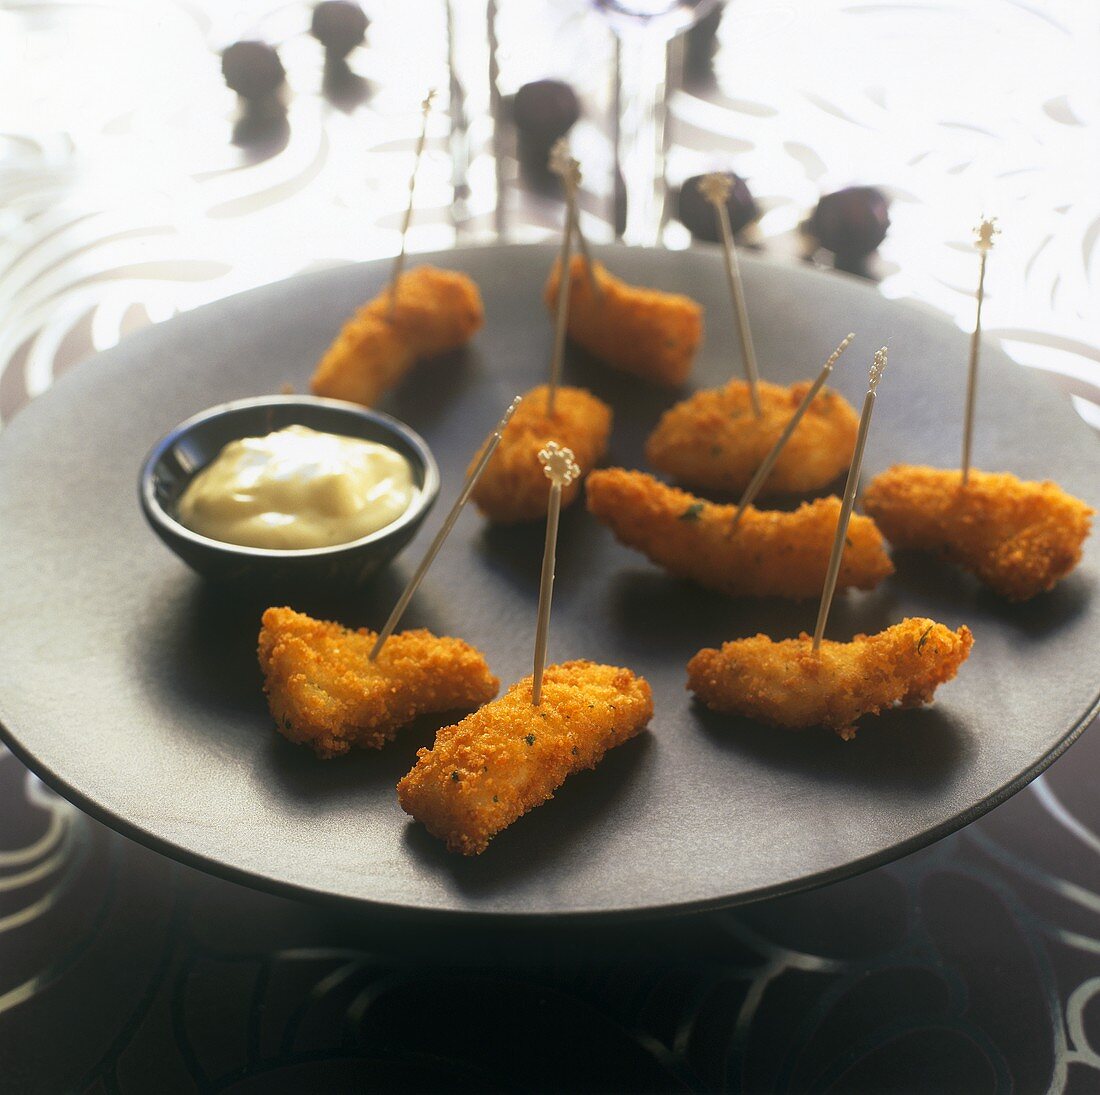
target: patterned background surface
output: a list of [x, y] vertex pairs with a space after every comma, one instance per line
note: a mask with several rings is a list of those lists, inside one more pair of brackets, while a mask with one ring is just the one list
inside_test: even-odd
[[[332, 913], [209, 879], [121, 839], [58, 799], [6, 753], [0, 759], [0, 1086], [7, 1090], [776, 1090], [1094, 1091], [1100, 1089], [1100, 806], [1091, 785], [1100, 745], [1093, 731], [1029, 788], [970, 828], [919, 854], [841, 885], [728, 913], [626, 928], [483, 933]], [[474, 0], [366, 4], [372, 25], [347, 74], [326, 73], [305, 4], [203, 0], [8, 1], [0, 5], [0, 425], [70, 366], [143, 324], [303, 269], [394, 253], [423, 88], [443, 90], [418, 186], [412, 249], [495, 238], [538, 239], [553, 231], [561, 206], [539, 175], [517, 163], [512, 127], [491, 113], [525, 81], [553, 74], [577, 87], [586, 112], [571, 136], [585, 167], [584, 225], [594, 239], [613, 235], [613, 43], [598, 15], [579, 3], [501, 0], [493, 25], [498, 94], [491, 92], [486, 6]], [[730, 0], [714, 48], [673, 49], [669, 181], [720, 166], [747, 176], [765, 212], [754, 235], [770, 252], [799, 253], [798, 225], [822, 193], [853, 183], [881, 184], [892, 195], [892, 230], [871, 267], [885, 295], [919, 300], [968, 326], [975, 264], [968, 230], [981, 209], [997, 212], [1005, 229], [989, 268], [986, 327], [1022, 365], [1045, 371], [1100, 426], [1100, 315], [1095, 306], [1100, 249], [1100, 24], [1090, 3], [1016, 0]], [[276, 43], [289, 77], [285, 117], [242, 118], [218, 71], [217, 52], [242, 36]], [[666, 246], [688, 246], [687, 232], [673, 220], [663, 231]]]

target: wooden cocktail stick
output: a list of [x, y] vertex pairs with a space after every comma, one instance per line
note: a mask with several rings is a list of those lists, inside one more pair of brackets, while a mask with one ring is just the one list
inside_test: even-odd
[[584, 258], [587, 275], [593, 296], [598, 298], [602, 291], [596, 279], [589, 245], [581, 227], [578, 203], [578, 192], [582, 177], [579, 167], [579, 162], [572, 157], [567, 139], [563, 137], [554, 142], [551, 148], [548, 161], [549, 170], [561, 178], [565, 189], [567, 204], [572, 197], [574, 209], [573, 222], [573, 231], [576, 242]]
[[521, 401], [522, 397], [517, 396], [505, 412], [495, 428], [485, 441], [480, 458], [470, 472], [451, 510], [395, 605], [369, 654], [369, 660], [374, 661], [400, 621], [405, 610], [454, 525], [469, 496], [500, 442], [504, 430]]
[[812, 645], [814, 653], [819, 650], [832, 600], [834, 595], [858, 482], [867, 436], [876, 398], [876, 390], [887, 364], [887, 348], [883, 347], [875, 353], [869, 376], [869, 386], [862, 409], [855, 448], [847, 480], [828, 567]]
[[577, 242], [584, 258], [588, 280], [594, 298], [599, 299], [602, 295], [602, 289], [596, 279], [593, 262], [588, 242], [581, 228], [579, 214], [579, 210], [574, 219]]
[[976, 317], [974, 330], [971, 338], [965, 411], [962, 457], [962, 484], [967, 485], [971, 460], [971, 451], [976, 395], [978, 365], [980, 352], [981, 318], [987, 257], [993, 245], [994, 235], [1000, 232], [995, 218], [986, 219], [983, 215], [981, 222], [974, 230], [976, 237], [975, 244], [980, 253], [979, 278], [976, 296]]
[[562, 139], [555, 143], [551, 150], [548, 163], [550, 170], [562, 179], [565, 191], [566, 207], [559, 258], [559, 282], [555, 316], [555, 327], [547, 396], [547, 416], [553, 417], [557, 390], [560, 380], [565, 344], [571, 281], [570, 272], [572, 243], [577, 227], [576, 194], [580, 179], [579, 162], [569, 154], [567, 143]]
[[541, 704], [542, 679], [545, 667], [555, 563], [557, 533], [561, 503], [562, 488], [575, 480], [581, 473], [571, 450], [551, 441], [537, 455], [551, 484], [548, 503], [546, 535], [541, 576], [535, 640], [532, 700], [534, 706]]
[[746, 507], [752, 503], [798, 424], [830, 374], [836, 362], [854, 339], [854, 333], [849, 333], [827, 360], [816, 379], [778, 439], [753, 476], [741, 497], [737, 511], [731, 524], [730, 532], [736, 529]]
[[390, 318], [394, 316], [396, 309], [398, 285], [405, 261], [407, 234], [410, 226], [413, 209], [416, 178], [426, 139], [428, 117], [434, 99], [437, 93], [435, 89], [431, 89], [421, 104], [422, 112], [422, 125], [415, 152], [413, 169], [410, 178], [408, 204], [402, 222], [400, 249], [395, 259], [391, 281], [390, 304]]
[[758, 370], [737, 256], [726, 204], [732, 185], [730, 179], [721, 172], [705, 175], [698, 185], [703, 196], [714, 206], [722, 239], [724, 260], [731, 298], [735, 313], [742, 354], [742, 360], [754, 415], [759, 418], [763, 414], [758, 392]]

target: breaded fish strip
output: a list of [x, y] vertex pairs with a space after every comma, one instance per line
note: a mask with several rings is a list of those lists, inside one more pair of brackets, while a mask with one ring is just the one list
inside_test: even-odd
[[[594, 296], [584, 257], [576, 254], [570, 264], [571, 279], [567, 332], [572, 340], [611, 367], [664, 386], [679, 386], [687, 380], [703, 333], [703, 308], [689, 297], [630, 285], [614, 277], [598, 262], [593, 262], [593, 272], [600, 292]], [[559, 264], [554, 264], [545, 287], [544, 299], [553, 316], [555, 311], [559, 284]]]
[[444, 353], [464, 345], [484, 323], [484, 309], [476, 283], [463, 273], [422, 265], [405, 272], [399, 280], [396, 309], [391, 317], [389, 287], [360, 308], [345, 324], [316, 367], [309, 387], [317, 395], [373, 405], [384, 392], [398, 383], [416, 360]]
[[[730, 529], [737, 507], [708, 503], [641, 472], [613, 468], [594, 472], [587, 481], [587, 507], [623, 543], [638, 550], [671, 573], [732, 596], [779, 596], [797, 600], [821, 595], [841, 505], [836, 497], [814, 500], [791, 512], [765, 511], [747, 507], [735, 531]], [[869, 589], [894, 571], [880, 534], [871, 518], [852, 515], [838, 579], [838, 589], [850, 587]]]
[[533, 808], [546, 802], [571, 773], [596, 766], [608, 749], [621, 744], [643, 730], [654, 712], [649, 683], [626, 669], [577, 660], [546, 667], [540, 707], [532, 705], [532, 678], [528, 676], [511, 687], [505, 695], [438, 733], [432, 749], [420, 748], [416, 765], [397, 785], [400, 805], [435, 836], [446, 841], [448, 849], [472, 856], [484, 851], [491, 838]]
[[873, 636], [858, 635], [850, 642], [823, 641], [816, 655], [809, 635], [778, 642], [763, 634], [723, 644], [720, 650], [702, 649], [688, 662], [688, 687], [709, 709], [739, 715], [770, 725], [792, 729], [822, 726], [835, 730], [845, 741], [855, 736], [857, 719], [896, 705], [907, 707], [930, 703], [937, 686], [953, 678], [973, 647], [973, 633], [964, 625], [956, 631], [925, 618], [909, 618]]
[[[683, 485], [696, 489], [741, 493], [782, 433], [813, 382], [805, 380], [786, 387], [761, 381], [758, 388], [763, 415], [758, 419], [752, 412], [747, 382], [735, 379], [720, 388], [700, 391], [670, 408], [661, 417], [646, 444], [646, 459], [656, 468]], [[807, 409], [761, 489], [761, 495], [813, 491], [828, 485], [850, 466], [860, 419], [849, 403], [834, 390], [822, 389]]]
[[547, 414], [547, 386], [541, 385], [526, 393], [505, 429], [500, 443], [472, 493], [472, 497], [481, 512], [495, 523], [511, 523], [545, 518], [551, 484], [536, 454], [551, 440], [571, 449], [582, 475], [562, 489], [562, 506], [570, 505], [579, 492], [581, 478], [593, 469], [606, 453], [612, 422], [612, 411], [606, 404], [583, 389], [558, 386], [553, 417]]
[[353, 746], [378, 749], [396, 736], [397, 730], [421, 714], [473, 709], [496, 695], [499, 685], [479, 651], [460, 639], [436, 636], [424, 629], [392, 634], [373, 664], [368, 657], [377, 635], [366, 629], [352, 631], [334, 623], [317, 620], [286, 607], [266, 609], [259, 637], [259, 661], [265, 679], [264, 688], [278, 731], [292, 742], [308, 745], [323, 759], [347, 753]]
[[873, 479], [863, 497], [864, 509], [874, 517], [888, 539], [898, 548], [934, 551], [970, 571], [1000, 595], [1016, 602], [1050, 589], [1078, 564], [1094, 510], [1052, 482], [1023, 481], [1012, 475], [971, 470], [966, 487], [961, 484], [961, 471], [899, 464]]

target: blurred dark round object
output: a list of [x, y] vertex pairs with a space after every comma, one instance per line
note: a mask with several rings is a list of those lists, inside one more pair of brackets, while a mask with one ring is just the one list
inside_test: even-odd
[[285, 81], [285, 71], [274, 47], [262, 42], [249, 40], [234, 43], [222, 53], [221, 68], [227, 86], [245, 99], [253, 100], [271, 96]]
[[368, 18], [359, 5], [348, 0], [324, 0], [313, 8], [311, 34], [322, 44], [329, 55], [336, 59], [344, 58], [363, 41], [368, 24]]
[[[698, 187], [705, 175], [690, 177], [682, 184], [679, 194], [677, 212], [678, 218], [691, 233], [695, 239], [717, 243], [721, 241], [721, 235], [714, 207], [704, 196]], [[726, 205], [732, 231], [736, 233], [758, 218], [759, 211], [745, 180], [730, 171], [725, 173], [732, 185]]]
[[888, 201], [885, 195], [875, 187], [858, 186], [846, 188], [822, 197], [806, 226], [809, 233], [826, 249], [848, 260], [855, 257], [868, 255], [876, 249], [885, 238], [889, 226]]
[[559, 138], [565, 135], [580, 117], [580, 103], [576, 94], [570, 86], [558, 80], [544, 79], [523, 85], [515, 94], [513, 106], [513, 119], [522, 139], [532, 147], [544, 147], [548, 149]]

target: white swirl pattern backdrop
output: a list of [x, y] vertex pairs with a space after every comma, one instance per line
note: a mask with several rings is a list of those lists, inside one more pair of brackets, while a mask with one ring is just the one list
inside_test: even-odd
[[[546, 235], [559, 217], [558, 201], [524, 190], [505, 133], [493, 148], [485, 6], [475, 0], [434, 0], [373, 5], [367, 44], [352, 55], [352, 67], [367, 80], [360, 103], [335, 105], [324, 97], [321, 46], [308, 35], [308, 5], [23, 1], [0, 10], [0, 362], [4, 416], [45, 389], [60, 371], [146, 322], [312, 267], [394, 253], [424, 87], [440, 87], [409, 243], [414, 251], [490, 237], [498, 226], [516, 240]], [[968, 231], [982, 210], [998, 214], [1005, 229], [989, 271], [986, 326], [1021, 363], [1047, 370], [1095, 422], [1100, 368], [1100, 314], [1094, 305], [1100, 244], [1100, 109], [1095, 68], [1100, 32], [1090, 6], [1071, 0], [1036, 5], [1008, 0], [903, 3], [827, 0], [811, 3], [732, 0], [721, 22], [713, 78], [691, 78], [670, 97], [671, 182], [720, 165], [746, 175], [765, 210], [759, 235], [772, 250], [792, 251], [795, 229], [822, 193], [853, 183], [880, 184], [893, 197], [892, 226], [878, 265], [885, 295], [923, 301], [966, 326], [971, 323], [975, 260]], [[613, 157], [608, 139], [613, 49], [601, 18], [581, 4], [502, 1], [495, 17], [499, 92], [506, 97], [527, 79], [559, 74], [579, 87], [587, 113], [572, 135], [586, 173], [585, 217], [592, 234], [610, 237]], [[216, 52], [240, 36], [277, 44], [288, 74], [287, 123], [242, 149], [230, 143], [237, 117], [236, 97], [222, 84]], [[687, 232], [671, 223], [664, 234], [668, 246], [686, 246]], [[453, 137], [453, 121], [464, 114], [470, 124]], [[461, 142], [458, 171], [450, 155]]]

